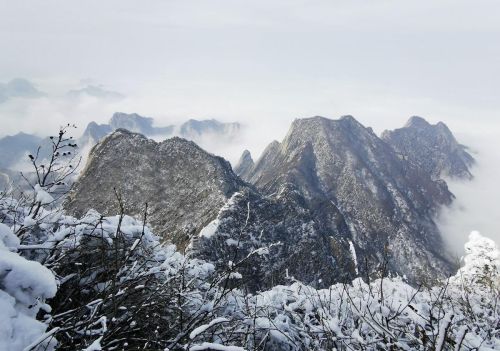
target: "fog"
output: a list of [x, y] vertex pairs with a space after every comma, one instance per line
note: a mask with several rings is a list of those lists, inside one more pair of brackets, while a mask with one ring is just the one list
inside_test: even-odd
[[461, 135], [461, 141], [471, 147], [471, 151], [477, 162], [472, 171], [475, 178], [471, 181], [459, 181], [447, 180], [450, 189], [457, 198], [450, 207], [443, 209], [439, 222], [440, 228], [451, 251], [456, 256], [460, 256], [463, 252], [463, 245], [471, 231], [476, 230], [500, 244], [500, 232], [499, 228], [500, 218], [500, 160], [499, 145], [500, 135], [497, 131], [484, 132], [480, 135], [473, 132]]

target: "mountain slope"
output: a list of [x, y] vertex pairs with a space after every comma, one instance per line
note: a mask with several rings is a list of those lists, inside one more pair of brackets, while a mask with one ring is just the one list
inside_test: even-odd
[[235, 122], [231, 123], [226, 123], [220, 122], [214, 119], [206, 120], [197, 120], [191, 119], [181, 124], [179, 128], [178, 135], [184, 138], [191, 140], [197, 140], [203, 137], [208, 136], [217, 137], [215, 136], [223, 137], [227, 139], [231, 139], [235, 137], [240, 132], [241, 126], [240, 124]]
[[250, 153], [248, 150], [245, 150], [234, 168], [235, 173], [239, 176], [243, 178], [245, 178], [254, 166], [254, 162]]
[[424, 119], [420, 117], [412, 117], [403, 128], [397, 129], [393, 131], [385, 131], [382, 135], [382, 139], [388, 143], [395, 150], [399, 157], [423, 169], [430, 174], [435, 179], [446, 177], [468, 179], [472, 179], [472, 174], [470, 169], [474, 163], [474, 158], [468, 153], [463, 145], [459, 144], [447, 126], [442, 122], [432, 125]]
[[182, 245], [186, 244], [189, 238], [215, 217], [225, 202], [239, 187], [242, 182], [232, 171], [228, 162], [221, 158], [209, 154], [193, 143], [179, 138], [174, 138], [158, 143], [143, 136], [120, 128], [104, 139], [92, 149], [86, 166], [79, 180], [75, 183], [64, 207], [72, 213], [80, 215], [92, 208], [104, 214], [114, 214], [120, 212], [113, 188], [123, 196], [127, 214], [141, 217], [145, 203], [149, 203], [148, 221], [160, 235]]
[[[316, 286], [323, 286], [353, 276], [355, 271], [347, 240], [335, 239], [323, 231], [306, 208], [303, 198], [292, 191], [283, 191], [278, 197], [266, 198], [240, 180], [225, 160], [207, 153], [192, 142], [177, 137], [158, 143], [139, 134], [120, 129], [103, 139], [91, 152], [87, 165], [80, 178], [74, 185], [65, 206], [69, 213], [80, 215], [92, 208], [104, 214], [119, 213], [119, 207], [115, 196], [114, 187], [122, 195], [126, 213], [141, 219], [145, 201], [149, 206], [147, 222], [167, 241], [172, 241], [182, 248], [188, 246], [189, 255], [214, 262], [221, 271], [226, 268], [229, 261], [237, 262], [243, 260], [239, 271], [245, 276], [247, 287], [256, 290], [286, 281], [286, 271], [292, 277]], [[250, 254], [258, 248], [263, 252]]]
[[451, 203], [452, 197], [444, 182], [433, 181], [425, 172], [399, 159], [393, 150], [369, 129], [363, 126], [349, 115], [337, 120], [316, 117], [295, 120], [282, 143], [273, 142], [264, 152], [245, 179], [269, 196], [278, 193], [284, 188], [291, 188], [302, 195], [316, 219], [326, 230], [352, 241], [360, 263], [366, 260], [374, 267], [382, 262], [384, 253], [389, 253], [389, 269], [396, 273], [405, 274], [411, 279], [418, 279], [420, 275], [432, 270], [446, 276], [453, 266], [443, 252], [443, 244], [439, 232], [433, 219], [440, 205]]

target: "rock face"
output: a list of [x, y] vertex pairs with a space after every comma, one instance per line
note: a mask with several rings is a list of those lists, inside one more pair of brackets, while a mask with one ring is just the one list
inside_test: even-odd
[[260, 290], [294, 279], [319, 287], [378, 272], [382, 266], [393, 273], [404, 275], [412, 282], [417, 282], [431, 272], [434, 277], [446, 276], [455, 267], [444, 253], [440, 234], [433, 219], [439, 206], [449, 204], [453, 197], [443, 181], [432, 179], [426, 171], [399, 157], [392, 147], [351, 117], [347, 116], [337, 120], [317, 117], [295, 120], [283, 142], [272, 142], [254, 164], [249, 152], [245, 152], [236, 170], [248, 183], [243, 182], [223, 159], [207, 153], [190, 141], [174, 138], [158, 143], [141, 135], [120, 129], [105, 138], [92, 149], [86, 168], [70, 193], [65, 207], [73, 214], [82, 214], [92, 207], [104, 214], [117, 214], [118, 207], [113, 188], [123, 195], [126, 213], [141, 218], [145, 201], [149, 204], [148, 222], [157, 233], [187, 249], [189, 255], [213, 262], [221, 271], [233, 266], [250, 290]]
[[234, 168], [235, 173], [242, 178], [245, 178], [249, 173], [253, 167], [254, 166], [254, 162], [250, 153], [248, 150], [245, 150]]
[[120, 112], [115, 112], [109, 122], [109, 126], [111, 127], [111, 130], [116, 130], [121, 128], [126, 129], [133, 132], [139, 133], [150, 136], [157, 135], [166, 134], [171, 134], [174, 128], [173, 126], [161, 127], [154, 127], [153, 125], [154, 119], [149, 117], [142, 117], [136, 113], [128, 114]]
[[107, 124], [101, 124], [99, 125], [94, 122], [89, 123], [83, 135], [79, 140], [79, 145], [94, 145], [105, 136], [118, 129], [126, 129], [130, 131], [142, 134], [148, 137], [157, 137], [166, 138], [174, 136], [179, 136], [188, 140], [199, 141], [205, 138], [211, 138], [216, 137], [228, 142], [239, 134], [241, 127], [239, 123], [224, 123], [213, 119], [209, 120], [197, 120], [191, 119], [178, 126], [173, 125], [162, 127], [154, 127], [154, 118], [144, 117], [136, 113], [129, 114], [120, 112], [116, 112]]
[[71, 214], [80, 215], [92, 208], [103, 214], [116, 214], [119, 210], [114, 188], [122, 195], [126, 213], [141, 218], [145, 202], [149, 203], [148, 224], [166, 240], [175, 242], [181, 249], [189, 243], [188, 251], [190, 255], [214, 262], [221, 269], [225, 269], [229, 261], [240, 262], [237, 271], [243, 275], [247, 286], [254, 290], [262, 289], [287, 280], [293, 277], [316, 286], [322, 286], [353, 277], [355, 269], [347, 241], [336, 241], [321, 230], [299, 194], [284, 189], [279, 195], [269, 198], [263, 196], [243, 182], [232, 170], [228, 162], [204, 151], [192, 142], [177, 137], [158, 143], [139, 134], [120, 129], [103, 139], [91, 152], [87, 165], [80, 178], [74, 185], [64, 206]]
[[90, 122], [87, 126], [82, 136], [79, 138], [78, 143], [80, 145], [94, 145], [100, 140], [113, 131], [112, 127], [107, 124], [98, 124], [95, 122]]
[[403, 128], [397, 129], [393, 131], [385, 131], [382, 135], [382, 139], [392, 146], [399, 157], [423, 169], [437, 179], [445, 177], [467, 179], [472, 179], [472, 175], [470, 169], [474, 162], [473, 157], [468, 153], [463, 145], [459, 144], [447, 126], [442, 122], [432, 125], [424, 119], [420, 117], [412, 117]]
[[230, 164], [222, 158], [209, 154], [193, 143], [179, 138], [174, 138], [158, 143], [143, 136], [123, 129], [119, 129], [104, 139], [92, 149], [85, 169], [69, 195], [65, 207], [70, 213], [81, 215], [92, 208], [106, 215], [119, 213], [118, 203], [115, 196], [114, 187], [122, 195], [126, 208], [126, 213], [141, 218], [146, 201], [149, 205], [148, 222], [158, 234], [182, 246], [186, 244], [190, 236], [194, 235], [217, 215], [218, 211], [230, 197], [242, 184], [241, 180], [232, 172]]
[[[200, 121], [192, 119], [178, 126], [172, 125], [161, 127], [155, 127], [153, 118], [142, 116], [136, 113], [115, 112], [107, 124], [98, 124], [92, 121], [88, 124], [81, 137], [75, 140], [84, 159], [87, 157], [86, 152], [106, 136], [120, 128], [145, 135], [149, 137], [166, 138], [177, 135], [196, 142], [215, 137], [219, 142], [229, 142], [237, 136], [241, 129], [240, 123], [225, 123], [214, 120], [204, 120]], [[20, 167], [19, 161], [27, 161], [27, 154], [35, 154], [39, 145], [41, 147], [39, 160], [50, 156], [52, 143], [50, 139], [24, 133], [20, 133], [16, 135], [0, 138], [0, 155], [4, 155], [0, 159], [0, 169], [12, 169], [17, 171], [30, 165], [26, 162]]]
[[280, 284], [290, 283], [294, 278], [312, 286], [319, 287], [329, 286], [336, 282], [342, 281], [346, 282], [356, 275], [355, 258], [349, 248], [349, 242], [324, 231], [316, 221], [314, 216], [305, 206], [304, 200], [297, 192], [285, 189], [274, 197], [266, 197], [250, 189], [246, 188], [234, 194], [220, 211], [217, 217], [200, 232], [199, 236], [193, 238], [188, 252], [191, 256], [203, 258], [216, 264], [217, 269], [224, 270], [234, 266], [236, 272], [242, 275], [243, 283], [252, 291], [262, 290]]
[[239, 123], [223, 123], [218, 121], [214, 119], [206, 120], [198, 120], [190, 119], [179, 127], [178, 135], [184, 138], [191, 140], [196, 140], [206, 135], [211, 136], [216, 136], [223, 137], [229, 139], [233, 138], [240, 132], [241, 126]]
[[370, 129], [363, 126], [349, 115], [338, 120], [317, 117], [295, 120], [288, 134], [281, 143], [272, 142], [245, 178], [265, 194], [275, 194], [287, 188], [297, 192], [304, 198], [308, 208], [323, 231], [330, 232], [333, 237], [351, 241], [360, 265], [366, 261], [372, 266], [376, 266], [382, 262], [384, 253], [388, 253], [389, 269], [395, 273], [404, 274], [410, 279], [416, 280], [427, 271], [434, 271], [445, 276], [453, 266], [444, 254], [440, 234], [433, 219], [439, 206], [450, 203], [453, 197], [443, 181], [433, 181], [426, 172], [398, 158], [392, 148], [375, 135]]

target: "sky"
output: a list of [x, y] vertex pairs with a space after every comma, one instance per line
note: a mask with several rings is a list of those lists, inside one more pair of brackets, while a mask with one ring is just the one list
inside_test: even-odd
[[[256, 157], [271, 140], [283, 137], [293, 119], [317, 115], [334, 118], [349, 114], [376, 131], [402, 126], [411, 115], [420, 115], [432, 122], [443, 121], [463, 140], [469, 141], [478, 152], [489, 152], [497, 146], [500, 134], [500, 2], [496, 0], [345, 0], [210, 0], [105, 0], [68, 1], [64, 0], [2, 0], [0, 17], [0, 136], [16, 133], [21, 130], [42, 135], [53, 133], [62, 123], [76, 123], [82, 132], [89, 121], [106, 122], [115, 111], [134, 112], [155, 118], [157, 125], [166, 125], [191, 118], [216, 118], [223, 121], [238, 121], [245, 124], [247, 133], [241, 140], [241, 149], [248, 147]], [[7, 84], [14, 78], [25, 78], [34, 88], [20, 84]], [[239, 150], [220, 151], [233, 162]]]

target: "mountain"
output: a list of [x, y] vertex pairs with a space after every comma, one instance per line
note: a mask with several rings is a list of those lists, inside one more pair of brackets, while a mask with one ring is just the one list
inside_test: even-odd
[[285, 139], [280, 143], [276, 141], [270, 144], [244, 179], [254, 185], [264, 194], [271, 196], [289, 188], [301, 195], [318, 223], [335, 237], [341, 237], [351, 242], [359, 263], [377, 266], [382, 262], [384, 253], [389, 253], [388, 267], [392, 272], [405, 275], [414, 282], [431, 270], [444, 277], [454, 267], [444, 253], [442, 240], [434, 219], [440, 206], [450, 204], [453, 198], [444, 182], [432, 180], [427, 172], [401, 159], [388, 144], [375, 135], [370, 128], [366, 128], [349, 115], [337, 120], [332, 120], [318, 116], [294, 121]]
[[162, 127], [154, 127], [154, 118], [148, 117], [144, 117], [136, 113], [129, 114], [120, 112], [115, 112], [108, 123], [99, 125], [93, 122], [88, 125], [80, 141], [80, 145], [84, 145], [88, 141], [93, 141], [93, 145], [103, 137], [115, 130], [120, 129], [126, 129], [130, 131], [142, 134], [149, 137], [159, 137], [166, 138], [176, 136], [199, 142], [205, 138], [211, 138], [216, 137], [226, 141], [232, 140], [240, 131], [241, 127], [239, 123], [224, 123], [213, 119], [209, 120], [197, 120], [191, 119], [178, 126], [173, 125]]
[[116, 130], [121, 128], [126, 129], [133, 132], [139, 133], [150, 136], [165, 134], [165, 135], [173, 133], [174, 126], [160, 127], [153, 127], [154, 120], [153, 118], [140, 116], [136, 113], [128, 114], [120, 112], [115, 112], [109, 122], [109, 124], [112, 130]]
[[149, 208], [147, 221], [158, 234], [182, 246], [186, 244], [190, 237], [199, 231], [216, 216], [219, 210], [236, 190], [242, 185], [241, 181], [232, 171], [230, 164], [222, 158], [211, 155], [198, 147], [195, 143], [176, 137], [158, 143], [141, 135], [121, 128], [106, 137], [92, 149], [86, 166], [79, 179], [74, 185], [65, 206], [70, 213], [81, 215], [92, 208], [106, 215], [119, 213], [119, 208], [114, 189], [120, 193], [126, 206], [126, 213], [140, 218], [144, 210], [144, 204], [148, 202]]
[[71, 213], [80, 215], [93, 208], [104, 214], [118, 213], [114, 187], [122, 194], [127, 214], [140, 218], [146, 201], [149, 205], [148, 223], [167, 241], [171, 241], [186, 249], [189, 255], [212, 262], [222, 271], [232, 264], [239, 264], [238, 272], [244, 276], [250, 289], [257, 290], [296, 279], [314, 286], [321, 286], [379, 272], [382, 266], [394, 274], [405, 275], [409, 281], [417, 282], [430, 275], [439, 277], [446, 276], [454, 266], [445, 253], [439, 231], [434, 221], [438, 208], [451, 202], [453, 197], [443, 181], [435, 181], [424, 171], [399, 158], [390, 146], [349, 115], [338, 120], [317, 117], [295, 120], [283, 142], [272, 142], [256, 163], [252, 165], [250, 153], [245, 153], [238, 171], [247, 167], [244, 184], [225, 160], [205, 152], [191, 141], [175, 138], [158, 143], [141, 135], [120, 129], [107, 136], [92, 150], [86, 168], [73, 188], [64, 207]]
[[13, 136], [6, 136], [0, 139], [0, 153], [2, 156], [0, 159], [0, 168], [8, 169], [25, 159], [27, 160], [27, 155], [30, 153], [36, 153], [37, 148], [42, 142], [42, 138], [34, 135], [23, 133], [19, 133]]
[[397, 129], [393, 131], [385, 131], [382, 135], [382, 139], [388, 143], [395, 150], [399, 157], [423, 169], [437, 179], [445, 177], [467, 179], [472, 179], [472, 174], [470, 170], [474, 163], [474, 159], [463, 145], [459, 144], [449, 129], [444, 123], [440, 122], [434, 125], [430, 124], [424, 119], [420, 117], [412, 117], [403, 128]]
[[284, 191], [278, 196], [270, 198], [263, 196], [243, 182], [232, 170], [228, 162], [201, 149], [195, 143], [176, 137], [158, 143], [139, 134], [119, 129], [106, 137], [92, 149], [87, 164], [80, 177], [73, 187], [64, 206], [69, 213], [80, 216], [92, 208], [105, 215], [119, 213], [119, 207], [114, 188], [122, 196], [126, 214], [142, 218], [145, 202], [149, 203], [147, 223], [166, 241], [174, 242], [181, 248], [187, 247], [189, 255], [215, 263], [221, 270], [226, 268], [229, 261], [237, 262], [243, 260], [239, 272], [245, 276], [249, 288], [255, 290], [286, 282], [286, 271], [292, 277], [316, 286], [323, 286], [354, 275], [354, 266], [347, 241], [335, 240], [321, 230], [309, 211], [305, 208], [303, 199], [295, 193]]
[[112, 127], [107, 124], [98, 124], [95, 122], [90, 122], [87, 126], [84, 132], [78, 141], [78, 145], [94, 145], [100, 140], [113, 131]]
[[244, 151], [238, 162], [234, 168], [235, 173], [239, 176], [243, 178], [245, 178], [254, 166], [254, 162], [250, 153], [248, 150], [244, 150]]
[[[107, 124], [98, 124], [92, 121], [88, 124], [81, 137], [75, 140], [84, 159], [89, 149], [103, 138], [115, 130], [120, 129], [126, 129], [130, 131], [140, 133], [149, 137], [162, 138], [168, 138], [178, 135], [190, 140], [199, 141], [214, 137], [223, 142], [229, 142], [235, 138], [240, 131], [240, 123], [225, 123], [214, 120], [206, 120], [198, 121], [192, 119], [178, 126], [173, 125], [162, 127], [154, 127], [154, 118], [144, 117], [136, 113], [129, 114], [121, 112], [115, 112]], [[38, 146], [42, 146], [39, 157], [43, 158], [49, 155], [51, 151], [51, 140], [48, 138], [41, 138], [34, 135], [24, 133], [20, 133], [14, 136], [7, 136], [0, 139], [0, 154], [4, 155], [0, 160], [0, 169], [8, 169], [19, 170], [19, 161], [25, 161], [28, 153], [35, 154]], [[22, 166], [29, 165], [27, 163]]]
[[12, 98], [38, 98], [46, 96], [46, 94], [40, 91], [29, 81], [25, 79], [19, 78], [15, 78], [6, 83], [0, 83], [0, 104]]
[[203, 228], [198, 235], [193, 237], [188, 248], [188, 256], [195, 258], [200, 258], [215, 264], [219, 271], [225, 271], [230, 267], [235, 267], [238, 273], [234, 279], [241, 279], [250, 291], [257, 291], [281, 284], [285, 284], [297, 280], [314, 287], [325, 287], [337, 282], [348, 281], [357, 276], [356, 256], [350, 249], [349, 241], [324, 230], [313, 214], [305, 206], [304, 198], [292, 190], [285, 189], [275, 196], [264, 196], [251, 188], [242, 188], [232, 196], [220, 210], [216, 218]]
[[199, 120], [190, 119], [179, 127], [179, 136], [188, 139], [192, 140], [196, 140], [207, 135], [212, 136], [222, 136], [228, 139], [234, 138], [240, 131], [241, 127], [240, 123], [223, 123], [218, 121], [214, 119], [206, 120], [199, 121]]
[[143, 117], [136, 113], [129, 114], [120, 112], [115, 112], [107, 124], [98, 124], [95, 122], [90, 122], [87, 126], [83, 134], [78, 141], [79, 145], [84, 145], [93, 146], [105, 136], [118, 129], [126, 129], [132, 132], [140, 133], [149, 136], [153, 136], [163, 134], [168, 135], [172, 133], [174, 128], [173, 126], [163, 127], [153, 127], [154, 119], [149, 117]]

